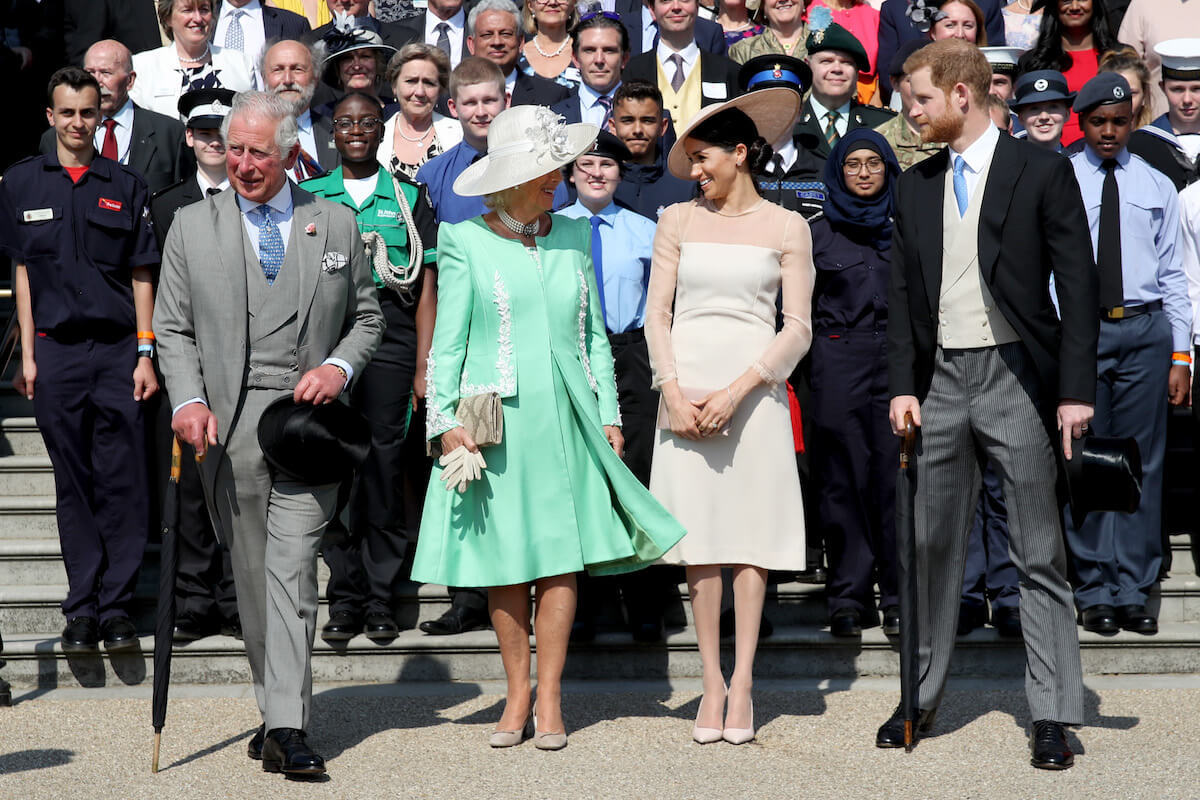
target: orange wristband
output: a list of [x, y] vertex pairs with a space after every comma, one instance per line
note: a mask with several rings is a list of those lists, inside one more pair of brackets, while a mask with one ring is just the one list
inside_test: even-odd
[[137, 338], [140, 340], [146, 340], [155, 341], [156, 339], [155, 334], [151, 331], [137, 331]]
[[1190, 354], [1181, 352], [1176, 352], [1172, 354], [1172, 362], [1185, 362], [1188, 364], [1192, 364], [1192, 358]]

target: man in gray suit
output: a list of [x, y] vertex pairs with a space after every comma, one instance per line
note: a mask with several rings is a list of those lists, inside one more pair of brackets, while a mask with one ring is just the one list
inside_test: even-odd
[[311, 487], [271, 473], [257, 441], [257, 426], [263, 410], [275, 399], [291, 395], [296, 403], [333, 403], [370, 359], [380, 340], [384, 324], [364, 248], [352, 212], [293, 187], [286, 178], [300, 150], [292, 103], [270, 92], [239, 93], [223, 126], [231, 191], [181, 209], [166, 238], [155, 322], [162, 373], [176, 403], [171, 424], [179, 438], [206, 456], [201, 475], [211, 491], [210, 512], [231, 552], [241, 623], [263, 725], [247, 747], [251, 758], [263, 760], [263, 770], [298, 775], [323, 774], [324, 762], [306, 744], [311, 698], [311, 656], [317, 606], [316, 560], [322, 532], [335, 509], [337, 484]]

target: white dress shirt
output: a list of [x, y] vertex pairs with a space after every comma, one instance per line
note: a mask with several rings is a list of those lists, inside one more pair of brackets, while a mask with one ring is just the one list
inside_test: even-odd
[[197, 171], [196, 176], [197, 182], [203, 194], [207, 196], [208, 189], [213, 188], [224, 191], [230, 187], [227, 175], [218, 183], [214, 183], [209, 180], [202, 171]]
[[[118, 160], [121, 164], [128, 164], [129, 154], [132, 137], [132, 128], [134, 120], [134, 105], [131, 99], [127, 99], [123, 106], [111, 117], [116, 123], [113, 129], [117, 144]], [[102, 122], [97, 128], [93, 138], [97, 153], [102, 151], [104, 140], [107, 134], [106, 127]]]
[[642, 52], [648, 52], [654, 49], [655, 45], [655, 39], [658, 34], [658, 26], [653, 14], [644, 3], [641, 8], [642, 38]]
[[226, 44], [226, 36], [234, 15], [239, 15], [243, 36], [243, 46], [241, 51], [256, 62], [266, 42], [262, 5], [259, 0], [251, 0], [244, 7], [236, 8], [227, 2], [220, 5], [220, 14], [216, 24], [213, 41], [223, 48]]
[[674, 63], [667, 60], [676, 53], [682, 57], [683, 63], [683, 79], [686, 81], [694, 67], [698, 64], [700, 51], [694, 39], [682, 50], [676, 51], [669, 46], [660, 38], [656, 54], [664, 73], [669, 81], [673, 80], [676, 68]]
[[296, 117], [299, 133], [299, 141], [302, 149], [315, 159], [318, 159], [318, 153], [313, 128], [313, 124], [310, 110], [306, 109], [305, 111]]
[[464, 11], [460, 8], [458, 12], [448, 20], [441, 20], [431, 11], [427, 9], [425, 16], [425, 27], [424, 42], [436, 47], [439, 35], [435, 30], [438, 25], [444, 23], [450, 27], [447, 33], [451, 50], [450, 56], [451, 68], [456, 67], [462, 59], [463, 35], [466, 19]]
[[515, 66], [506, 77], [505, 80], [505, 90], [507, 97], [510, 103], [514, 91], [518, 71]]
[[828, 123], [827, 115], [831, 111], [835, 111], [840, 115], [835, 124], [839, 138], [846, 135], [852, 105], [850, 101], [835, 109], [827, 109], [814, 95], [810, 95], [809, 99], [812, 110], [820, 129], [823, 134]]
[[965, 163], [963, 172], [970, 204], [976, 202], [976, 192], [982, 172], [991, 164], [999, 138], [999, 130], [994, 124], [989, 124], [984, 133], [963, 152], [959, 153], [950, 146], [949, 153], [948, 171], [953, 172], [955, 160], [961, 155]]
[[[579, 83], [578, 94], [580, 103], [581, 121], [587, 123], [602, 127], [607, 113], [605, 107], [599, 103], [599, 99], [602, 95], [585, 83]], [[619, 82], [605, 95], [611, 99], [622, 83]]]

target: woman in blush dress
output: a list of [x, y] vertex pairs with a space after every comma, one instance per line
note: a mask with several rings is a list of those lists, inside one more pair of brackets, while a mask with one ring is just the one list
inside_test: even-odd
[[[810, 312], [814, 275], [809, 228], [802, 216], [762, 199], [752, 176], [772, 157], [770, 144], [791, 129], [800, 107], [799, 93], [787, 88], [767, 88], [703, 109], [680, 135], [669, 156], [668, 167], [676, 177], [698, 181], [703, 197], [668, 207], [661, 216], [655, 239], [647, 303], [646, 332], [654, 386], [661, 389], [659, 431], [652, 462], [651, 491], [689, 532], [663, 559], [663, 563], [685, 565], [703, 670], [704, 692], [693, 731], [695, 741], [743, 743], [753, 740], [752, 677], [768, 569], [805, 570], [804, 516], [785, 382], [811, 343]], [[736, 662], [728, 689], [721, 672], [719, 636], [723, 565], [733, 567]], [[776, 299], [782, 293], [783, 326], [777, 331]]]

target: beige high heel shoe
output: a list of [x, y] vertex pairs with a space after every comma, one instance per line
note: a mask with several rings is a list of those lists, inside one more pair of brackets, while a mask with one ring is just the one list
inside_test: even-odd
[[538, 749], [548, 751], [555, 751], [563, 749], [567, 746], [567, 735], [565, 731], [555, 732], [537, 731], [536, 703], [533, 708], [533, 712], [532, 716], [534, 733], [533, 738], [534, 746]]
[[751, 697], [750, 710], [750, 715], [751, 719], [749, 728], [735, 728], [725, 727], [722, 732], [722, 738], [727, 742], [731, 744], [738, 745], [744, 744], [754, 740], [756, 735], [753, 720], [753, 702]]
[[534, 735], [534, 719], [532, 713], [527, 718], [521, 729], [514, 731], [497, 730], [492, 732], [489, 738], [489, 745], [493, 748], [503, 748], [512, 747], [520, 744]]
[[[697, 724], [694, 724], [692, 735], [694, 741], [701, 744], [715, 743], [723, 738], [723, 733], [722, 729], [701, 727]], [[701, 709], [698, 707], [697, 718], [697, 723], [700, 717]], [[725, 686], [725, 699], [728, 695], [728, 686]], [[703, 695], [699, 705], [703, 706]], [[724, 709], [724, 699], [722, 705], [722, 712]]]

